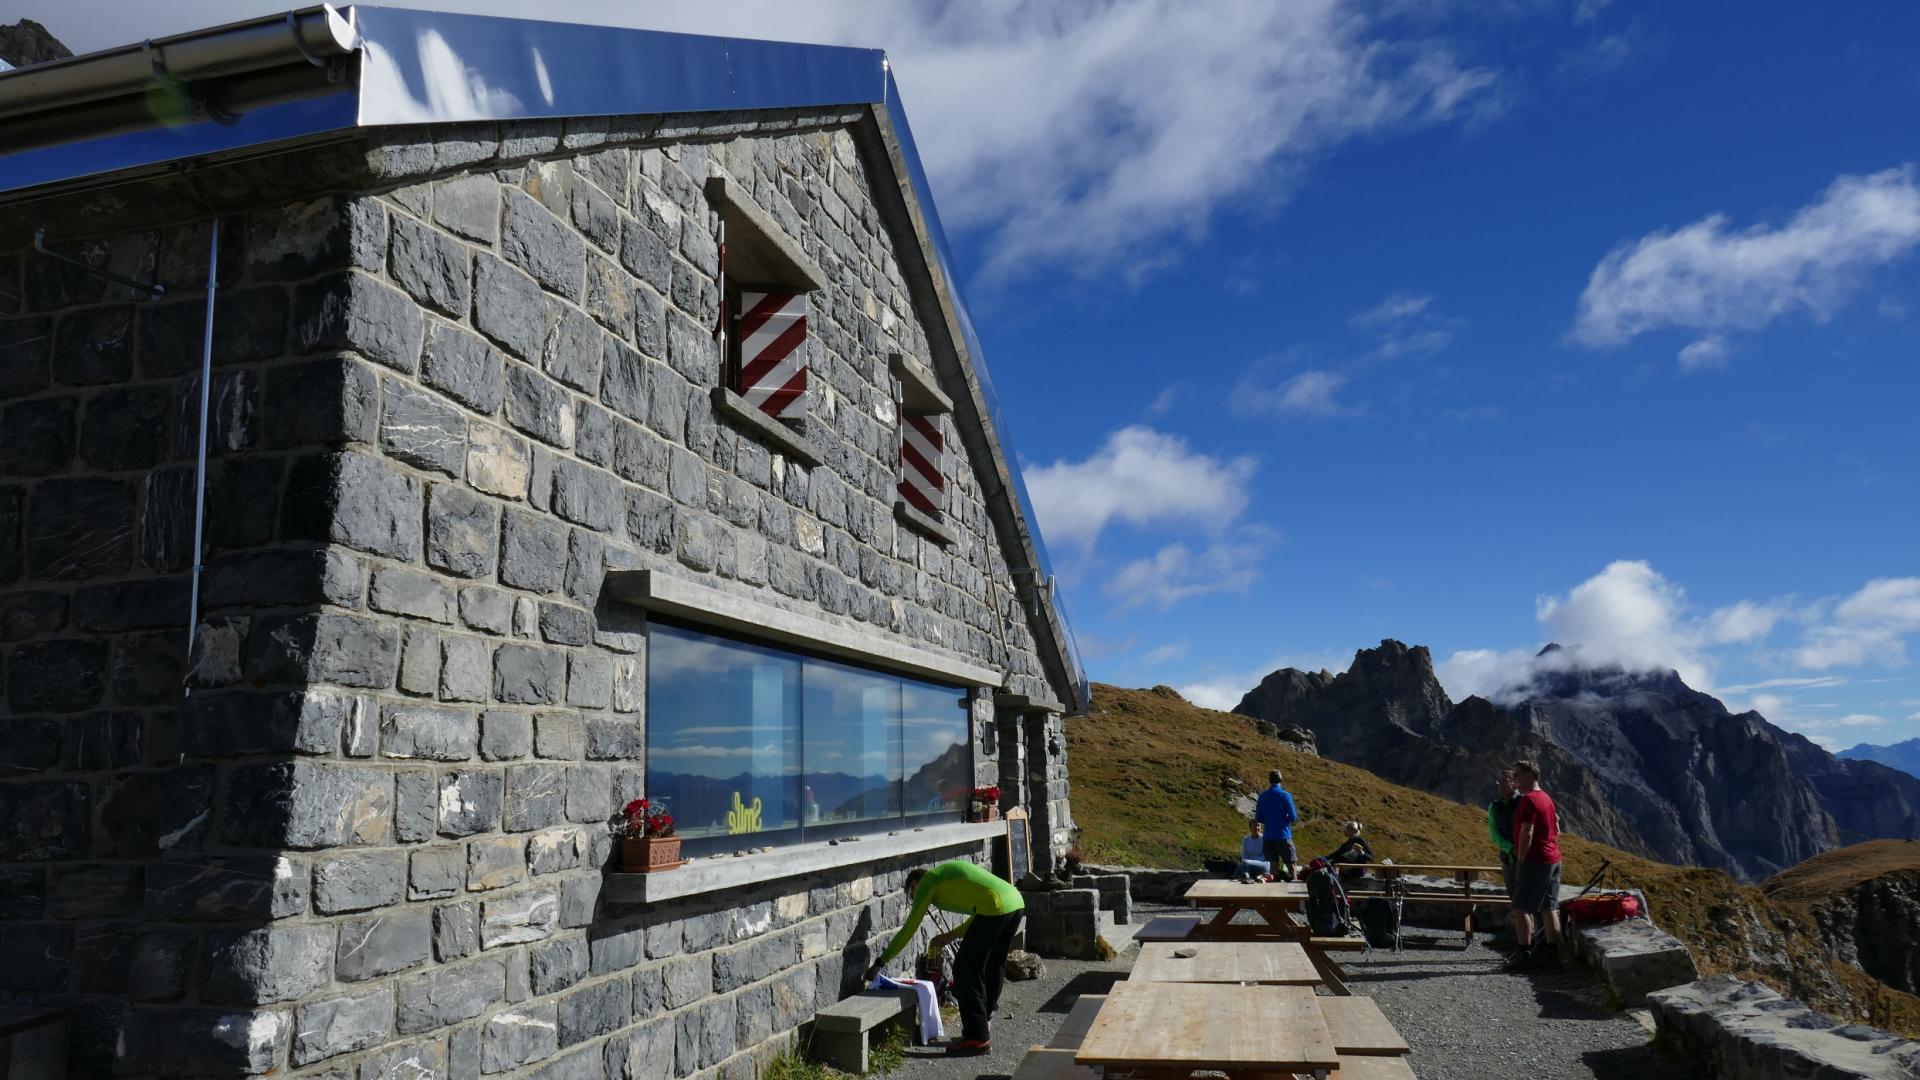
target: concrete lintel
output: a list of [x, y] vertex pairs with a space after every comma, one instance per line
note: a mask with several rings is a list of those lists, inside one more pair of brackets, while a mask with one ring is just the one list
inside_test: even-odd
[[725, 175], [714, 175], [707, 178], [705, 189], [708, 201], [727, 224], [729, 273], [756, 284], [803, 287], [806, 292], [825, 288], [826, 276], [773, 219], [753, 201], [745, 186]]
[[1062, 714], [1066, 712], [1065, 706], [1058, 701], [1046, 698], [1036, 698], [1028, 695], [1007, 693], [998, 693], [994, 695], [994, 704], [1000, 708], [1013, 710]]
[[922, 414], [943, 414], [953, 412], [953, 401], [940, 388], [933, 372], [910, 356], [894, 352], [889, 358], [893, 374], [900, 381], [902, 389], [902, 404], [907, 412]]
[[977, 687], [996, 688], [1004, 684], [1004, 674], [961, 658], [909, 644], [872, 629], [831, 622], [757, 599], [675, 577], [658, 570], [613, 570], [606, 575], [605, 593], [615, 600], [661, 614], [738, 632], [760, 640], [796, 646], [894, 671]]
[[809, 467], [817, 467], [825, 461], [824, 452], [810, 439], [748, 403], [739, 395], [727, 387], [714, 387], [710, 394], [716, 410], [747, 431], [749, 435], [802, 462]]
[[903, 500], [897, 499], [894, 505], [895, 516], [898, 521], [943, 546], [953, 546], [959, 538], [949, 527], [936, 517], [927, 514]]
[[[776, 848], [761, 854], [733, 857], [692, 859], [676, 870], [654, 873], [612, 873], [607, 876], [601, 897], [609, 903], [648, 904], [757, 885], [764, 882], [951, 848], [976, 845], [1005, 834], [1005, 821], [980, 823], [950, 823], [831, 842], [819, 842]], [[751, 836], [742, 836], [742, 843], [751, 843]]]

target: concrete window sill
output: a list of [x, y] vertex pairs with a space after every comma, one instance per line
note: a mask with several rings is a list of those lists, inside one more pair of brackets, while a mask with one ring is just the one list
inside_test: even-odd
[[937, 380], [932, 371], [914, 359], [903, 354], [895, 353], [890, 356], [891, 371], [901, 386], [901, 404], [907, 412], [923, 414], [940, 414], [953, 412], [952, 400], [939, 388]]
[[957, 541], [958, 537], [944, 522], [919, 510], [903, 500], [896, 500], [894, 508], [896, 519], [904, 525], [943, 546], [953, 546]]
[[738, 633], [755, 640], [783, 646], [795, 646], [879, 668], [966, 686], [997, 688], [1003, 686], [1006, 674], [957, 656], [926, 649], [865, 626], [836, 623], [732, 591], [723, 590], [653, 570], [608, 571], [604, 583], [605, 596], [659, 614]]
[[816, 467], [824, 462], [825, 454], [812, 440], [749, 404], [740, 395], [725, 387], [715, 387], [710, 394], [716, 411], [726, 417], [752, 437], [810, 467]]
[[658, 873], [610, 873], [603, 888], [602, 900], [615, 904], [649, 904], [748, 887], [765, 882], [952, 848], [976, 845], [1006, 833], [1005, 821], [977, 823], [951, 823], [833, 842], [819, 842], [776, 848], [757, 855], [697, 858], [676, 869]]

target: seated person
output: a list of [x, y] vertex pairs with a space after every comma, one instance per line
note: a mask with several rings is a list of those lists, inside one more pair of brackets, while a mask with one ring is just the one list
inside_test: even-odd
[[1266, 880], [1271, 875], [1271, 865], [1266, 858], [1261, 824], [1258, 818], [1249, 819], [1249, 834], [1243, 838], [1241, 855], [1235, 873], [1240, 881]]
[[[1378, 862], [1368, 842], [1361, 836], [1362, 826], [1358, 821], [1347, 821], [1344, 828], [1346, 838], [1342, 845], [1326, 857], [1329, 863], [1369, 864]], [[1368, 877], [1368, 870], [1355, 868], [1341, 870], [1341, 876], [1346, 879], [1356, 879]]]

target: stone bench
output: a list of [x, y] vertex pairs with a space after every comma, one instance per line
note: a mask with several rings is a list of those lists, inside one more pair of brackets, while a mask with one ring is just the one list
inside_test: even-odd
[[1866, 1025], [1837, 1022], [1762, 985], [1728, 976], [1717, 976], [1650, 993], [1647, 998], [1655, 1021], [1657, 1041], [1695, 1067], [1696, 1075], [1754, 1080], [1907, 1080], [1920, 1074], [1920, 1044]]
[[891, 1023], [905, 1023], [910, 1033], [917, 1029], [917, 995], [912, 990], [866, 990], [820, 1010], [814, 1016], [810, 1049], [813, 1056], [822, 1063], [845, 1072], [865, 1075], [869, 1068], [872, 1032]]
[[1574, 925], [1568, 937], [1575, 959], [1594, 970], [1615, 1007], [1628, 1008], [1644, 1005], [1650, 992], [1692, 982], [1700, 977], [1694, 961], [1684, 942], [1657, 927], [1651, 920], [1643, 916], [1611, 923]]

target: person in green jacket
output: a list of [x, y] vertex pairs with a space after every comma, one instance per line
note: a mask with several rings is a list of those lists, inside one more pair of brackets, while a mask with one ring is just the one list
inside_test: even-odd
[[1007, 953], [1024, 915], [1024, 898], [1014, 886], [970, 861], [954, 860], [910, 871], [903, 887], [915, 899], [909, 916], [878, 959], [867, 969], [865, 982], [870, 984], [880, 971], [912, 941], [929, 906], [968, 917], [956, 928], [933, 939], [932, 946], [936, 951], [957, 938], [962, 939], [950, 977], [962, 1020], [961, 1038], [946, 1047], [949, 1055], [976, 1056], [990, 1052], [990, 1019], [999, 1002]]
[[1487, 825], [1490, 838], [1498, 850], [1503, 883], [1511, 900], [1513, 890], [1513, 874], [1515, 862], [1513, 839], [1513, 817], [1517, 796], [1517, 787], [1511, 769], [1505, 769], [1498, 776], [1499, 797], [1487, 805]]

